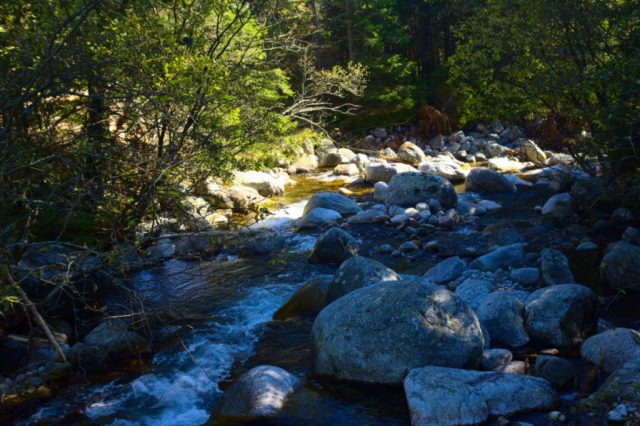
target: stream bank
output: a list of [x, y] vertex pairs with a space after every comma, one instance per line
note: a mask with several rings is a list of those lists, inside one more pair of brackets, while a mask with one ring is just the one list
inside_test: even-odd
[[[336, 224], [334, 220], [313, 229], [296, 232], [292, 227], [303, 214], [309, 198], [319, 192], [345, 188], [364, 211], [374, 211], [381, 206], [371, 185], [357, 179], [326, 181], [326, 174], [304, 177], [281, 198], [272, 198], [278, 208], [268, 218], [242, 231], [219, 231], [215, 237], [222, 239], [213, 253], [195, 259], [170, 253], [157, 267], [145, 268], [130, 277], [129, 286], [150, 311], [163, 310], [165, 325], [151, 331], [155, 355], [129, 367], [86, 379], [77, 377], [70, 386], [63, 386], [53, 395], [34, 400], [15, 408], [7, 420], [29, 425], [37, 422], [119, 424], [186, 424], [219, 423], [225, 420], [212, 414], [223, 392], [254, 367], [267, 364], [281, 367], [303, 380], [303, 391], [294, 393], [284, 409], [272, 420], [278, 424], [408, 424], [411, 415], [402, 386], [364, 385], [318, 377], [312, 369], [312, 316], [293, 317], [283, 321], [271, 321], [273, 315], [311, 276], [333, 275], [340, 264], [309, 264], [307, 256], [326, 229]], [[630, 221], [617, 221], [595, 226], [559, 209], [557, 215], [539, 212], [560, 189], [549, 184], [528, 185], [520, 183], [517, 192], [464, 194], [458, 185], [458, 205], [451, 221], [441, 220], [451, 213], [432, 204], [434, 223], [415, 207], [399, 209], [392, 205], [386, 207], [381, 221], [350, 222], [351, 214], [336, 223], [354, 237], [359, 255], [380, 262], [401, 275], [421, 277], [439, 263], [456, 256], [468, 264], [500, 247], [522, 244], [527, 255], [523, 265], [510, 269], [534, 269], [544, 272], [540, 253], [549, 248], [566, 254], [575, 281], [587, 285], [601, 297], [600, 331], [613, 326], [638, 327], [638, 313], [618, 309], [620, 302], [611, 303], [610, 292], [600, 280], [599, 266], [607, 244], [618, 241]], [[584, 414], [575, 410], [579, 389], [570, 384], [558, 393], [555, 416], [579, 424]], [[573, 364], [577, 383], [588, 380], [594, 369], [572, 348], [553, 352]], [[526, 346], [512, 349], [515, 365], [533, 371], [536, 358], [549, 346]], [[485, 274], [502, 287], [522, 291], [522, 285], [511, 277], [513, 271], [508, 269]], [[533, 413], [509, 416], [509, 420], [548, 425], [550, 408]], [[122, 313], [123, 299], [111, 300], [111, 313]], [[456, 279], [442, 282], [453, 291], [463, 284]], [[577, 248], [588, 241], [596, 245], [596, 250], [581, 251]], [[480, 200], [493, 202], [501, 207], [483, 212], [477, 207], [493, 205]], [[175, 247], [184, 235], [167, 238]], [[631, 296], [620, 299], [633, 306], [635, 300]], [[536, 279], [531, 290], [542, 284], [542, 278]], [[602, 413], [595, 412], [593, 419], [601, 419]]]

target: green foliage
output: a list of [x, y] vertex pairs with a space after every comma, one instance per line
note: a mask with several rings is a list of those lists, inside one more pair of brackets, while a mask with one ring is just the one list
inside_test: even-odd
[[[31, 2], [5, 2], [0, 5], [0, 202], [6, 208], [0, 214], [0, 223], [7, 224], [0, 232], [1, 240], [71, 238], [85, 242], [114, 241], [131, 237], [141, 219], [164, 212], [184, 193], [179, 187], [185, 182], [199, 182], [210, 176], [224, 176], [234, 169], [272, 166], [276, 155], [286, 150], [304, 115], [293, 116], [284, 112], [298, 96], [291, 83], [298, 55], [296, 28], [306, 32], [300, 13], [305, 11], [304, 1], [190, 0], [175, 3], [162, 0], [38, 0]], [[357, 94], [364, 70], [356, 66], [315, 72], [323, 101], [328, 108], [346, 93]]]
[[[575, 154], [584, 159], [597, 159], [612, 174], [635, 174], [637, 180], [640, 158], [637, 153], [640, 130], [640, 4], [637, 0], [611, 1], [598, 0], [580, 1], [523, 1], [488, 0], [480, 12], [459, 27], [457, 52], [450, 58], [451, 81], [461, 99], [461, 115], [464, 122], [474, 119], [488, 120], [498, 118], [520, 122], [530, 121], [538, 117], [552, 117], [565, 136], [572, 137], [584, 128], [594, 136], [574, 145]], [[621, 171], [616, 164], [622, 159], [626, 164]]]
[[363, 108], [357, 116], [347, 117], [342, 126], [351, 129], [408, 121], [421, 105], [429, 104], [454, 115], [451, 94], [447, 83], [448, 71], [446, 60], [456, 48], [452, 29], [458, 26], [460, 20], [477, 8], [481, 1], [407, 0], [382, 0], [338, 1], [329, 0], [320, 2], [320, 29], [323, 48], [320, 53], [321, 63], [344, 63], [352, 61], [364, 64], [369, 70], [370, 83], [362, 101]]

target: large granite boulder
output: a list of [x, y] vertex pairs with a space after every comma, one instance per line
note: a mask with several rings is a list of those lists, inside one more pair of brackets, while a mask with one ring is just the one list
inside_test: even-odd
[[360, 382], [384, 384], [400, 384], [410, 369], [430, 365], [436, 365], [467, 368], [480, 365], [484, 340], [478, 320], [472, 310], [454, 294], [443, 288], [412, 281], [396, 281], [375, 284], [353, 291], [330, 304], [317, 316], [312, 329], [312, 348], [314, 369], [319, 375]]
[[109, 319], [102, 322], [85, 336], [83, 342], [77, 343], [71, 348], [69, 358], [85, 369], [93, 369], [99, 367], [106, 367], [110, 361], [120, 362], [129, 359], [138, 359], [151, 353], [151, 346], [149, 341], [134, 331], [130, 330], [129, 325], [124, 320], [118, 319]]
[[413, 426], [439, 425], [437, 426], [472, 425], [484, 423], [491, 417], [507, 416], [526, 411], [548, 409], [552, 407], [556, 394], [552, 386], [544, 379], [522, 375], [503, 373], [472, 371], [439, 367], [426, 367], [412, 370], [403, 382]]
[[595, 405], [599, 405], [603, 403], [608, 404], [630, 403], [635, 405], [640, 404], [640, 386], [637, 385], [640, 383], [640, 359], [635, 359], [627, 362], [613, 372], [605, 381], [596, 392], [587, 399], [587, 403], [591, 403]]
[[536, 145], [532, 140], [525, 140], [521, 146], [521, 150], [527, 160], [532, 162], [537, 165], [545, 165], [547, 161], [547, 157], [543, 150]]
[[385, 199], [386, 205], [395, 205], [407, 207], [412, 207], [421, 202], [425, 202], [431, 199], [435, 199], [445, 208], [454, 208], [457, 204], [457, 195], [453, 186], [449, 181], [439, 176], [433, 174], [417, 172], [409, 172], [396, 175], [390, 180]]
[[557, 194], [549, 198], [542, 207], [541, 212], [543, 216], [552, 217], [557, 219], [561, 219], [570, 216], [572, 213], [570, 206], [571, 198], [570, 194], [566, 193], [560, 193], [562, 194]]
[[551, 383], [556, 389], [561, 389], [567, 386], [575, 376], [572, 363], [564, 358], [546, 355], [537, 355], [534, 368], [536, 376], [543, 378]]
[[210, 203], [212, 208], [223, 209], [231, 209], [237, 212], [245, 212], [254, 206], [264, 201], [264, 196], [260, 195], [254, 188], [236, 185], [229, 188], [219, 189], [211, 191], [209, 198]]

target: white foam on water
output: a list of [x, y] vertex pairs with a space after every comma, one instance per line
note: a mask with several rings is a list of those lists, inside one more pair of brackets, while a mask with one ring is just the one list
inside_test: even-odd
[[[74, 403], [84, 404], [84, 414], [97, 423], [117, 425], [198, 425], [206, 422], [217, 399], [221, 394], [218, 383], [228, 377], [235, 362], [245, 360], [252, 352], [261, 332], [261, 325], [270, 320], [273, 314], [299, 285], [278, 283], [247, 289], [242, 297], [230, 307], [215, 313], [216, 321], [212, 321], [206, 327], [194, 331], [183, 339], [184, 348], [170, 349], [158, 353], [154, 358], [152, 372], [138, 377], [131, 381], [115, 381], [82, 394]], [[37, 412], [25, 424], [30, 424], [60, 414], [62, 407], [74, 405], [55, 401]]]

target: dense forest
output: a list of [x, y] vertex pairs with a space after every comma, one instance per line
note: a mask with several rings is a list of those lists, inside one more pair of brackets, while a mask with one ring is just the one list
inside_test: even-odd
[[[640, 366], [604, 359], [607, 345], [632, 361], [640, 352], [637, 307], [640, 278], [639, 222], [640, 218], [640, 0], [6, 0], [0, 3], [0, 360], [0, 422], [65, 423], [190, 424], [278, 416], [285, 423], [405, 424], [472, 424], [525, 411], [552, 413], [522, 420], [542, 425], [588, 414], [601, 421], [640, 422]], [[531, 401], [510, 400], [502, 412], [487, 398], [457, 417], [421, 393], [421, 386], [439, 389], [446, 380], [474, 387], [476, 370], [496, 371], [526, 379], [497, 384], [500, 393], [529, 388]], [[203, 340], [210, 346], [234, 344], [224, 368], [199, 352], [203, 334], [237, 325], [223, 322], [240, 293], [221, 292], [228, 280], [238, 280], [236, 291], [255, 291], [259, 278], [276, 283], [288, 271], [287, 286], [252, 297], [278, 306], [256, 307], [260, 320], [233, 318], [249, 328]], [[109, 392], [96, 384], [148, 378], [152, 371], [157, 389], [119, 403], [120, 411], [100, 415], [91, 405]], [[237, 400], [256, 398], [261, 388], [277, 387], [281, 399], [294, 392], [295, 408], [263, 407], [245, 417]], [[346, 338], [333, 328], [358, 327], [358, 317], [379, 335], [362, 338], [383, 354], [373, 361], [369, 344], [348, 351], [361, 337], [357, 328]], [[406, 308], [422, 312], [420, 322], [434, 321], [448, 332], [403, 329]], [[196, 368], [164, 366], [164, 382], [157, 378], [168, 348], [186, 355]], [[208, 286], [196, 288], [182, 301], [186, 271], [202, 269]], [[565, 389], [589, 400], [559, 404], [550, 394]], [[390, 294], [384, 285], [366, 294], [361, 290], [382, 280], [407, 284]], [[288, 347], [300, 350], [300, 368], [280, 357]], [[577, 355], [581, 373], [562, 381], [559, 371], [571, 369]], [[178, 387], [187, 393], [168, 402], [157, 394]], [[432, 344], [435, 338], [445, 352], [400, 348]], [[293, 336], [283, 350], [277, 333], [305, 336], [301, 345]], [[363, 389], [358, 385], [402, 385], [405, 390]], [[289, 301], [285, 289], [311, 278]], [[319, 421], [314, 410], [336, 412], [334, 420]], [[478, 297], [487, 282], [492, 282], [489, 302]], [[293, 391], [302, 379], [308, 395]], [[442, 390], [442, 400], [463, 398]], [[549, 382], [526, 381], [531, 373]], [[367, 312], [380, 309], [379, 315], [367, 321]], [[502, 297], [505, 287], [520, 295]], [[290, 321], [304, 310], [307, 320]], [[321, 377], [321, 384], [300, 378]], [[96, 392], [85, 400], [74, 395]]]

